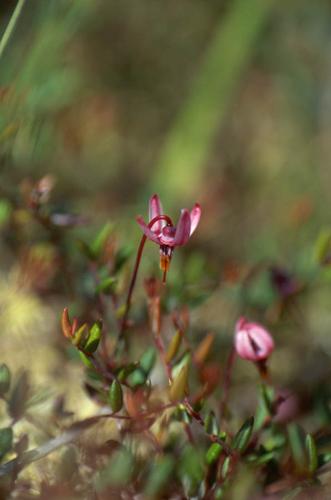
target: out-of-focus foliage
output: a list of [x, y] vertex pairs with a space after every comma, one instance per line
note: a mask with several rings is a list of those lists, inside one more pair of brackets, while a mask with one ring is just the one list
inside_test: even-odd
[[[0, 361], [0, 496], [22, 498], [130, 498], [140, 493], [145, 498], [328, 498], [330, 490], [331, 431], [330, 344], [331, 231], [330, 106], [331, 5], [327, 0], [280, 2], [269, 0], [200, 1], [124, 0], [2, 0], [0, 7], [0, 309], [1, 356]], [[133, 217], [147, 211], [147, 199], [157, 190], [171, 213], [198, 200], [203, 208], [201, 224], [187, 246], [175, 250], [166, 287], [159, 285], [158, 248], [150, 242], [146, 245], [127, 322], [121, 335], [127, 291], [141, 232]], [[241, 314], [265, 325], [273, 333], [276, 349], [268, 363], [268, 378], [251, 363], [231, 358], [234, 324]]]

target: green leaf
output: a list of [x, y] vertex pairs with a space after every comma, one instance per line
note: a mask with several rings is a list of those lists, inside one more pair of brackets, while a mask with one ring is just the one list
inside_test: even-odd
[[251, 455], [247, 457], [247, 461], [249, 462], [253, 462], [256, 465], [262, 465], [269, 462], [270, 461], [275, 459], [277, 457], [276, 456], [275, 452], [271, 451], [272, 452], [268, 452], [261, 455]]
[[173, 401], [178, 401], [182, 399], [183, 399], [187, 391], [188, 380], [189, 368], [189, 363], [186, 363], [181, 370], [177, 376], [173, 380], [172, 384], [170, 388], [170, 399]]
[[127, 381], [130, 386], [130, 387], [135, 388], [139, 386], [144, 385], [147, 379], [146, 374], [140, 368], [136, 368], [127, 378]]
[[331, 229], [323, 229], [320, 233], [316, 241], [314, 248], [314, 260], [319, 264], [323, 265], [331, 255]]
[[208, 465], [210, 465], [217, 461], [221, 453], [223, 448], [222, 447], [220, 444], [215, 442], [215, 443], [212, 444], [207, 451], [206, 456], [206, 461]]
[[108, 222], [101, 229], [95, 238], [90, 245], [91, 252], [93, 256], [97, 259], [100, 255], [103, 249], [105, 244], [111, 233], [113, 226], [112, 224]]
[[3, 396], [9, 389], [10, 388], [11, 376], [10, 370], [6, 364], [1, 364], [0, 367], [0, 396]]
[[124, 486], [130, 483], [131, 478], [133, 473], [134, 459], [132, 455], [129, 451], [124, 448], [122, 448], [114, 454], [111, 458], [108, 464], [105, 468], [101, 470], [96, 479], [96, 487], [97, 491], [101, 491], [110, 485], [118, 487]]
[[178, 466], [178, 471], [183, 483], [186, 493], [188, 497], [194, 496], [202, 481], [204, 473], [203, 461], [203, 457], [196, 448], [189, 445], [184, 450], [182, 454], [180, 462]]
[[306, 462], [305, 447], [304, 434], [301, 428], [295, 423], [290, 423], [287, 428], [288, 432], [288, 438], [291, 451], [293, 458], [298, 470], [301, 471], [305, 469]]
[[331, 452], [325, 452], [327, 453], [320, 454], [318, 457], [318, 464], [320, 467], [331, 461]]
[[274, 389], [262, 383], [260, 387], [260, 392], [258, 404], [256, 411], [255, 418], [254, 430], [257, 431], [264, 425], [266, 418], [272, 414], [272, 408], [274, 397]]
[[106, 242], [112, 230], [112, 223], [106, 223], [101, 229], [97, 235], [91, 243], [88, 243], [82, 240], [78, 240], [78, 245], [80, 250], [89, 260], [93, 261], [97, 261], [99, 258]]
[[218, 422], [216, 418], [215, 413], [212, 411], [210, 411], [205, 419], [205, 429], [208, 434], [212, 434], [217, 435], [219, 432], [219, 427]]
[[264, 384], [261, 384], [261, 394], [266, 408], [270, 416], [273, 412], [273, 403], [274, 393], [274, 389]]
[[232, 443], [232, 447], [242, 453], [245, 451], [250, 440], [254, 425], [254, 417], [250, 417], [242, 426], [234, 437]]
[[191, 355], [190, 352], [185, 352], [181, 357], [179, 361], [173, 366], [172, 371], [172, 377], [175, 379], [178, 375], [184, 366], [189, 363], [191, 359]]
[[122, 366], [117, 370], [116, 371], [117, 378], [120, 382], [124, 382], [129, 375], [137, 368], [137, 363], [130, 363], [127, 365]]
[[8, 409], [10, 414], [14, 420], [19, 420], [23, 416], [26, 406], [27, 401], [29, 397], [29, 390], [28, 377], [26, 372], [22, 372], [19, 376], [10, 396], [8, 404]]
[[142, 369], [146, 376], [148, 376], [153, 368], [156, 360], [156, 352], [154, 348], [150, 346], [145, 352], [140, 359], [140, 360], [139, 364], [141, 369]]
[[108, 396], [110, 406], [113, 412], [115, 413], [121, 410], [121, 409], [123, 405], [123, 393], [121, 385], [116, 379], [114, 379], [110, 387], [109, 392], [109, 398]]
[[229, 456], [225, 458], [222, 468], [222, 475], [223, 479], [227, 479], [226, 478], [230, 469], [231, 461], [231, 456], [230, 458]]
[[71, 341], [73, 345], [74, 345], [80, 349], [84, 349], [84, 348], [89, 336], [89, 332], [88, 327], [86, 323], [84, 323], [74, 334]]
[[222, 487], [218, 487], [215, 489], [214, 496], [214, 500], [222, 500], [224, 497], [224, 493], [225, 495], [224, 489]]
[[0, 459], [1, 459], [11, 450], [13, 442], [13, 432], [12, 428], [8, 427], [0, 429]]
[[95, 257], [91, 250], [90, 246], [84, 241], [82, 240], [78, 240], [77, 243], [79, 249], [82, 254], [88, 259], [93, 261], [94, 259], [95, 261]]
[[97, 293], [101, 293], [108, 294], [114, 291], [114, 287], [117, 281], [118, 280], [114, 277], [108, 276], [110, 277], [108, 277], [104, 279], [97, 285], [96, 290]]
[[10, 216], [12, 211], [12, 208], [10, 204], [7, 200], [3, 199], [1, 199], [0, 202], [0, 227], [4, 224], [6, 223]]
[[81, 351], [79, 351], [79, 355], [82, 361], [88, 368], [92, 368], [94, 369], [93, 363], [91, 361], [88, 356]]
[[119, 249], [119, 250], [116, 254], [114, 268], [114, 272], [117, 273], [119, 272], [130, 257], [132, 253], [132, 249], [128, 247], [123, 247]]
[[176, 355], [179, 349], [181, 343], [182, 337], [183, 336], [181, 331], [177, 330], [175, 334], [172, 338], [169, 344], [169, 346], [166, 354], [166, 358], [165, 358], [167, 363], [170, 363]]
[[307, 434], [305, 444], [308, 457], [308, 469], [311, 474], [314, 474], [318, 466], [318, 460], [317, 449], [315, 441], [312, 435], [311, 434]]
[[198, 365], [204, 363], [204, 362], [207, 358], [212, 348], [214, 341], [215, 337], [215, 333], [208, 333], [199, 344], [194, 352], [194, 359], [195, 361]]
[[97, 350], [102, 334], [102, 322], [100, 321], [96, 321], [98, 322], [94, 323], [90, 330], [89, 335], [83, 348], [84, 351], [89, 354], [93, 353]]
[[169, 456], [163, 456], [153, 464], [144, 492], [145, 495], [149, 498], [155, 498], [160, 492], [164, 492], [165, 487], [171, 476], [174, 468], [175, 463], [173, 458]]

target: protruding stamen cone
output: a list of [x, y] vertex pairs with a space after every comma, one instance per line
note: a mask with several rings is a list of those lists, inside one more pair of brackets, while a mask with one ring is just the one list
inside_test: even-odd
[[162, 253], [160, 257], [160, 268], [163, 272], [163, 277], [162, 282], [165, 283], [166, 281], [166, 276], [170, 266], [170, 263], [171, 257]]

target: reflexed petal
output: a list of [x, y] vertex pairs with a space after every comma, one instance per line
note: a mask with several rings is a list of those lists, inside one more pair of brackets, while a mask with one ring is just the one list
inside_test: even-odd
[[183, 209], [182, 208], [180, 217], [178, 223], [175, 236], [173, 242], [172, 246], [179, 246], [183, 245], [189, 240], [191, 227], [191, 220], [189, 211], [187, 209]]
[[159, 244], [159, 239], [157, 234], [148, 227], [141, 216], [137, 216], [136, 220], [142, 229], [146, 237], [150, 240], [158, 244]]
[[190, 216], [191, 224], [190, 235], [192, 235], [199, 223], [201, 215], [201, 208], [199, 204], [195, 204], [192, 210], [191, 211]]
[[[149, 221], [158, 216], [163, 215], [163, 210], [161, 202], [159, 197], [156, 193], [150, 198], [149, 205]], [[165, 221], [161, 220], [160, 220], [153, 225], [153, 231], [160, 232], [166, 223]]]

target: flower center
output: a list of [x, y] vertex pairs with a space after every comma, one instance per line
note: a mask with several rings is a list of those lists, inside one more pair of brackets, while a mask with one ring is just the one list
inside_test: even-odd
[[[175, 235], [176, 231], [176, 227], [172, 226], [166, 226], [162, 228], [162, 240], [166, 242], [166, 243], [172, 241]], [[164, 246], [166, 246], [165, 244]]]

